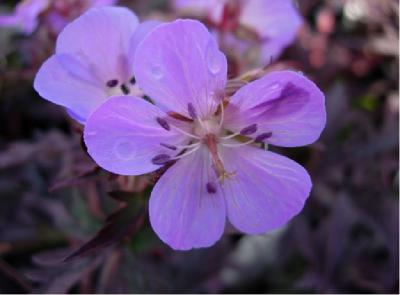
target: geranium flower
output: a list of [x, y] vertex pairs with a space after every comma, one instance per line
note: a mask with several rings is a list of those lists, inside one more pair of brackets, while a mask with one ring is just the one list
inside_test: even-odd
[[[277, 58], [286, 47], [292, 43], [295, 38], [297, 32], [303, 23], [302, 18], [296, 9], [293, 4], [293, 0], [186, 0], [173, 0], [174, 7], [177, 11], [187, 15], [197, 16], [205, 20], [218, 36], [220, 43], [230, 54], [241, 57], [246, 54], [249, 60], [258, 64], [264, 66], [272, 59]], [[258, 48], [258, 52], [254, 50]]]
[[116, 4], [117, 0], [22, 0], [17, 4], [13, 13], [4, 15], [0, 15], [0, 26], [7, 27], [19, 27], [24, 34], [29, 35], [37, 28], [40, 21], [40, 17], [43, 16], [44, 24], [48, 26], [52, 32], [58, 34], [63, 29], [65, 25], [91, 7], [97, 7]]
[[34, 88], [43, 98], [67, 108], [71, 116], [83, 124], [89, 114], [98, 106], [112, 95], [131, 94], [138, 96], [143, 94], [137, 85], [133, 71], [133, 65], [136, 48], [146, 34], [159, 23], [155, 21], [148, 21], [139, 25], [137, 17], [130, 10], [120, 7], [104, 7], [100, 8], [93, 8], [69, 24], [60, 34], [57, 40], [55, 54], [44, 63], [37, 74], [34, 83]]
[[84, 137], [89, 153], [101, 167], [115, 173], [125, 175], [138, 175], [154, 171], [167, 164], [172, 164], [161, 177], [152, 191], [149, 205], [151, 225], [160, 238], [174, 249], [184, 250], [212, 245], [222, 236], [226, 217], [233, 226], [244, 233], [259, 234], [281, 227], [300, 211], [309, 195], [312, 183], [305, 169], [290, 159], [260, 148], [260, 143], [289, 147], [307, 145], [317, 140], [325, 124], [324, 95], [315, 84], [302, 75], [291, 71], [274, 72], [243, 87], [230, 98], [225, 97], [224, 92], [227, 76], [227, 61], [213, 37], [200, 22], [192, 20], [178, 20], [171, 23], [161, 25], [152, 31], [138, 47], [134, 66], [137, 80], [146, 93], [153, 99], [155, 105], [133, 96], [113, 97], [91, 114], [85, 127]]

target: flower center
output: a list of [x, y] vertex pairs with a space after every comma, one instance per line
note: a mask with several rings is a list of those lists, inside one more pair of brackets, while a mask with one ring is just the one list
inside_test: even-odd
[[132, 95], [136, 96], [141, 97], [144, 95], [143, 91], [139, 88], [134, 77], [133, 77], [128, 81], [122, 81], [117, 79], [113, 79], [109, 80], [106, 82], [107, 92], [108, 96]]
[[217, 138], [220, 134], [222, 129], [220, 125], [219, 121], [217, 117], [213, 117], [211, 118], [206, 120], [202, 120], [200, 119], [194, 120], [194, 134], [199, 137], [203, 138], [208, 135], [211, 134], [215, 135]]
[[262, 143], [272, 136], [272, 132], [258, 132], [258, 125], [255, 123], [245, 126], [239, 132], [233, 133], [223, 128], [224, 118], [224, 105], [222, 101], [219, 110], [213, 115], [207, 119], [203, 119], [198, 116], [195, 108], [190, 102], [188, 105], [188, 113], [190, 118], [181, 115], [177, 116], [174, 112], [172, 117], [186, 122], [190, 122], [192, 127], [190, 131], [183, 130], [174, 124], [170, 124], [168, 117], [156, 117], [155, 119], [159, 126], [168, 132], [174, 130], [184, 135], [189, 139], [189, 143], [185, 145], [176, 145], [168, 143], [160, 142], [160, 145], [165, 148], [165, 152], [155, 155], [151, 160], [154, 165], [165, 165], [171, 161], [183, 158], [195, 152], [202, 146], [206, 146], [210, 154], [212, 161], [212, 168], [215, 172], [215, 176], [209, 176], [208, 182], [205, 184], [207, 189], [208, 193], [212, 194], [216, 193], [217, 189], [215, 184], [219, 182], [222, 185], [225, 179], [229, 179], [235, 177], [236, 171], [227, 171], [224, 166], [220, 153], [221, 147], [228, 148], [233, 148], [256, 143]]

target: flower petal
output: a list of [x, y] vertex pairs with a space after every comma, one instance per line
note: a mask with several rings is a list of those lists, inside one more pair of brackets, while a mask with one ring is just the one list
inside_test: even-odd
[[88, 148], [88, 152], [98, 165], [107, 170], [117, 174], [126, 175], [137, 175], [144, 174], [159, 169], [160, 165], [155, 165], [151, 160], [158, 155], [166, 155], [171, 154], [171, 150], [161, 145], [161, 143], [168, 145], [182, 144], [186, 137], [172, 129], [166, 130], [157, 122], [157, 118], [165, 116], [157, 107], [140, 98], [129, 96], [117, 96], [109, 99], [93, 112], [87, 121], [84, 132], [84, 139]]
[[228, 0], [217, 0], [219, 1], [211, 0], [174, 0], [173, 3], [175, 9], [182, 14], [196, 18], [200, 17], [207, 18], [214, 23], [218, 23], [222, 20], [224, 7]]
[[298, 30], [304, 22], [295, 7], [292, 0], [282, 0], [278, 1], [274, 0], [248, 0], [243, 7], [240, 17], [240, 22], [241, 24], [254, 30], [258, 33], [261, 38], [265, 40], [266, 46], [262, 49], [265, 61], [269, 61], [270, 57], [276, 58], [280, 53], [283, 48], [292, 43]]
[[204, 148], [200, 148], [197, 152], [177, 161], [160, 179], [155, 186], [152, 192], [149, 205], [150, 219], [151, 224], [154, 230], [162, 240], [174, 249], [181, 250], [188, 250], [192, 248], [207, 247], [213, 245], [221, 236], [224, 230], [225, 218], [225, 204], [219, 187], [215, 186], [211, 193], [208, 192], [207, 184], [210, 176], [215, 175], [211, 168], [211, 160], [208, 151]]
[[134, 65], [133, 64], [134, 58], [136, 51], [137, 47], [144, 39], [147, 35], [159, 25], [161, 24], [161, 22], [156, 20], [149, 20], [143, 22], [139, 24], [132, 37], [131, 38], [129, 48], [128, 58], [130, 59], [130, 64]]
[[268, 74], [264, 77], [249, 84], [243, 87], [236, 92], [232, 98], [226, 110], [226, 116], [225, 125], [227, 128], [237, 132], [246, 127], [253, 124], [257, 124], [258, 132], [251, 136], [255, 137], [261, 134], [272, 132], [272, 136], [268, 140], [268, 142], [275, 145], [288, 147], [305, 145], [313, 142], [318, 139], [325, 125], [326, 120], [325, 101], [324, 95], [314, 83], [302, 75], [291, 71], [282, 71]]
[[106, 92], [97, 83], [85, 66], [71, 56], [65, 55], [54, 55], [47, 60], [41, 67], [36, 76], [34, 82], [34, 88], [42, 97], [52, 102], [68, 108], [77, 116], [85, 120], [94, 109], [106, 99]]
[[232, 179], [225, 180], [223, 187], [227, 209], [228, 218], [232, 224], [241, 231], [252, 234], [258, 234], [281, 227], [293, 217], [300, 212], [303, 207], [305, 202], [309, 195], [312, 184], [309, 176], [304, 168], [290, 159], [277, 154], [250, 146], [244, 146], [236, 148], [226, 148], [222, 151], [224, 164], [228, 172], [234, 172], [235, 174]]
[[56, 47], [56, 54], [71, 54], [88, 64], [95, 70], [98, 76], [102, 78], [104, 83], [111, 79], [119, 78], [128, 79], [131, 77], [119, 77], [127, 75], [121, 61], [129, 59], [127, 56], [130, 40], [138, 24], [138, 20], [134, 13], [127, 8], [117, 7], [102, 7], [91, 9], [65, 27], [58, 37]]
[[160, 106], [167, 111], [173, 111], [189, 117], [188, 105], [192, 104], [199, 115], [204, 117], [215, 111], [218, 104], [221, 92], [225, 87], [227, 71], [227, 63], [225, 55], [220, 51], [214, 38], [200, 22], [192, 20], [178, 20], [171, 23], [161, 25], [152, 31], [138, 47], [134, 66], [136, 77], [140, 87]]

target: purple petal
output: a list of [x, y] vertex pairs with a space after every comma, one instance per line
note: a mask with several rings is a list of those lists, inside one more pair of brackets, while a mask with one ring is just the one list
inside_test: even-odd
[[303, 23], [302, 18], [296, 8], [295, 8], [292, 0], [262, 0], [248, 0], [243, 7], [240, 17], [240, 23], [245, 26], [255, 30], [265, 42], [262, 51], [265, 61], [269, 61], [271, 56], [276, 58], [285, 47], [292, 43], [299, 29]]
[[312, 185], [309, 175], [303, 167], [288, 158], [281, 156], [277, 154], [250, 146], [244, 146], [236, 148], [226, 148], [222, 151], [224, 164], [228, 172], [233, 172], [236, 174], [230, 179], [226, 179], [223, 185], [228, 218], [231, 223], [239, 230], [251, 234], [257, 234], [266, 232], [281, 227], [301, 211], [308, 196]]
[[[108, 97], [104, 89], [100, 88], [92, 78], [85, 67], [77, 61], [66, 55], [59, 56], [51, 56], [41, 67], [35, 78], [34, 85], [35, 90], [44, 98], [52, 102], [68, 108], [75, 116], [85, 120], [93, 110]], [[77, 65], [74, 67], [70, 65]]]
[[326, 120], [325, 99], [323, 94], [314, 83], [302, 75], [291, 71], [281, 71], [272, 73], [241, 88], [232, 98], [226, 110], [226, 115], [225, 126], [233, 131], [239, 132], [243, 128], [252, 124], [257, 124], [258, 128], [257, 132], [250, 136], [255, 137], [261, 134], [272, 132], [272, 136], [268, 139], [268, 142], [275, 145], [288, 147], [305, 145], [313, 142], [318, 139], [325, 125]]
[[140, 23], [134, 33], [130, 41], [128, 58], [129, 58], [132, 65], [133, 65], [134, 57], [138, 46], [144, 39], [147, 35], [159, 25], [161, 24], [161, 22], [154, 20], [151, 20]]
[[150, 221], [154, 230], [160, 238], [162, 240], [176, 250], [188, 250], [192, 248], [207, 247], [213, 245], [221, 236], [224, 230], [225, 218], [225, 204], [219, 187], [215, 185], [211, 188], [209, 181], [209, 177], [214, 175], [211, 166], [211, 162], [209, 153], [204, 147], [194, 153], [184, 158], [177, 161], [160, 179], [155, 186], [152, 192], [149, 205]]
[[141, 88], [160, 106], [167, 111], [173, 111], [188, 116], [188, 104], [191, 103], [199, 116], [204, 117], [214, 112], [219, 102], [219, 95], [225, 86], [227, 71], [227, 62], [225, 57], [218, 47], [215, 40], [207, 30], [204, 25], [197, 21], [191, 20], [178, 20], [171, 23], [160, 25], [149, 34], [137, 49], [134, 68], [137, 80]]
[[79, 58], [90, 66], [104, 82], [114, 78], [121, 78], [128, 81], [130, 73], [124, 67], [131, 67], [130, 65], [122, 64], [121, 60], [128, 61], [127, 56], [130, 40], [138, 24], [137, 18], [130, 10], [120, 7], [103, 7], [101, 8], [93, 8], [66, 26], [57, 39], [56, 50], [56, 54], [64, 53], [73, 55]]
[[217, 1], [213, 0], [173, 0], [174, 8], [180, 12], [181, 14], [200, 17], [204, 18], [208, 18], [214, 22], [219, 23], [223, 16], [223, 12], [225, 4], [229, 0], [222, 0]]
[[117, 174], [126, 175], [138, 175], [147, 173], [160, 168], [159, 164], [153, 163], [153, 158], [161, 154], [166, 154], [177, 153], [159, 144], [162, 143], [172, 145], [179, 144], [183, 144], [186, 138], [172, 129], [168, 131], [163, 128], [157, 121], [158, 117], [166, 116], [157, 107], [142, 99], [130, 96], [120, 96], [110, 98], [97, 109], [93, 113], [88, 119], [84, 131], [84, 139], [88, 148], [88, 152], [98, 165], [107, 170]]

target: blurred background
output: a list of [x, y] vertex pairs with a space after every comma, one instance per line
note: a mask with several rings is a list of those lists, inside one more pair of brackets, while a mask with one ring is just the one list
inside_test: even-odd
[[[212, 248], [183, 252], [173, 251], [159, 240], [149, 226], [146, 205], [151, 187], [157, 175], [138, 177], [122, 177], [103, 171], [88, 157], [81, 142], [82, 127], [72, 121], [63, 109], [39, 97], [32, 87], [33, 79], [41, 63], [53, 53], [56, 37], [63, 24], [48, 21], [56, 13], [66, 24], [90, 6], [82, 0], [65, 0], [61, 6], [49, 6], [38, 14], [33, 27], [0, 26], [0, 293], [159, 293], [293, 293], [399, 293], [399, 89], [399, 9], [397, 0], [301, 0], [296, 4], [304, 22], [294, 42], [265, 65], [255, 65], [252, 61], [229, 55], [231, 85], [239, 81], [238, 76], [251, 69], [254, 77], [273, 70], [292, 69], [302, 72], [319, 86], [326, 95], [328, 122], [320, 140], [310, 146], [279, 151], [305, 166], [312, 176], [314, 187], [303, 211], [282, 229], [260, 236], [233, 234], [228, 233]], [[153, 0], [149, 1], [131, 0], [116, 3], [132, 8], [142, 20], [153, 18], [168, 21], [187, 15], [187, 10], [181, 12], [171, 1]], [[0, 1], [0, 15], [11, 14], [19, 1]], [[204, 20], [204, 14], [190, 16]]]

